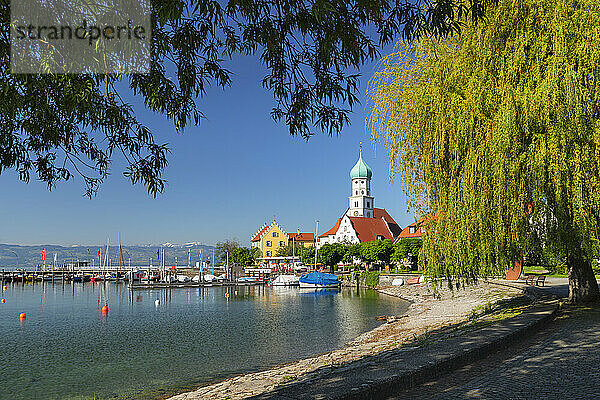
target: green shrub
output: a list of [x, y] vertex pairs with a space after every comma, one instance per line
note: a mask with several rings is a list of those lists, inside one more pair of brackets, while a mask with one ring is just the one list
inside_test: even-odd
[[369, 272], [365, 272], [360, 275], [360, 281], [362, 285], [370, 287], [374, 287], [378, 285], [379, 284], [380, 272], [376, 271], [371, 271]]

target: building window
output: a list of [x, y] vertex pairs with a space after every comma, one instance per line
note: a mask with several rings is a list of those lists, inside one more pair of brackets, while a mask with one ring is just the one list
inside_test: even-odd
[[271, 257], [272, 256], [272, 252], [270, 251], [266, 251], [265, 255], [268, 257]]
[[278, 237], [279, 235], [279, 233], [277, 232], [273, 232], [272, 235], [274, 237]]
[[364, 195], [364, 190], [363, 191], [362, 189], [361, 194]]
[[358, 191], [355, 191], [355, 194], [358, 195]]
[[370, 207], [370, 202], [367, 201], [367, 207]]
[[358, 207], [358, 201], [355, 201], [355, 207]]
[[284, 241], [279, 241], [279, 247], [284, 247], [285, 245]]
[[272, 246], [272, 242], [270, 241], [266, 241], [266, 245], [267, 247], [271, 247]]
[[410, 226], [409, 229], [409, 233], [413, 234], [416, 233], [416, 226]]

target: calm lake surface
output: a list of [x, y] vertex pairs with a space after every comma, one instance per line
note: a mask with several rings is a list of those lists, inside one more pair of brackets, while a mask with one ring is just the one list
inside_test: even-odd
[[[265, 369], [272, 366], [334, 349], [378, 325], [373, 317], [384, 314], [402, 315], [409, 303], [370, 291], [343, 290], [339, 291], [307, 291], [294, 288], [273, 288], [258, 286], [232, 288], [216, 287], [130, 291], [125, 284], [103, 283], [7, 284], [8, 288], [0, 295], [7, 300], [0, 308], [0, 399], [152, 399], [187, 390], [237, 374]], [[109, 308], [109, 315], [103, 316], [100, 309], [107, 301]], [[28, 315], [25, 321], [18, 320], [21, 311]]]

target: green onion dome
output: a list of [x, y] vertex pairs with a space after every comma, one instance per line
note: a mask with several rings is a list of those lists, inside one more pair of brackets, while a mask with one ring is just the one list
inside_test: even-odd
[[350, 172], [351, 179], [360, 178], [362, 178], [371, 179], [372, 175], [372, 171], [370, 167], [363, 161], [362, 156], [360, 154], [359, 159]]

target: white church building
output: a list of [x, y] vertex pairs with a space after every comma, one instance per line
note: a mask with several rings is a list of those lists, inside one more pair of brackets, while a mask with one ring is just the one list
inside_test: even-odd
[[362, 149], [358, 161], [350, 171], [351, 185], [351, 192], [349, 198], [349, 206], [343, 215], [338, 219], [333, 227], [319, 236], [317, 246], [320, 247], [327, 243], [360, 243], [385, 239], [396, 239], [402, 230], [386, 210], [382, 208], [375, 208], [374, 198], [371, 192], [372, 169], [362, 160]]

